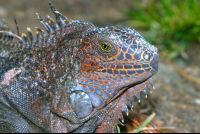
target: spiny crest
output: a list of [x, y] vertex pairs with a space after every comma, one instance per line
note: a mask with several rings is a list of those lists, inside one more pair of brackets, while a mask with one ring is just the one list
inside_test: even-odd
[[[10, 68], [18, 66], [20, 69], [23, 67], [29, 68], [29, 65], [32, 64], [35, 68], [36, 70], [37, 66], [37, 63], [43, 60], [44, 62], [44, 66], [49, 66], [50, 62], [53, 66], [56, 63], [58, 63], [57, 68], [66, 68], [62, 70], [64, 70], [68, 67], [73, 65], [74, 68], [75, 66], [75, 71], [77, 66], [75, 58], [76, 58], [76, 51], [78, 50], [71, 45], [69, 44], [66, 46], [62, 45], [64, 46], [58, 48], [56, 45], [60, 45], [59, 44], [60, 35], [63, 33], [62, 29], [63, 29], [67, 26], [73, 22], [77, 22], [78, 21], [73, 21], [64, 16], [55, 9], [52, 4], [48, 1], [51, 8], [56, 17], [56, 21], [55, 21], [49, 16], [42, 17], [37, 13], [36, 12], [37, 17], [37, 21], [38, 19], [43, 26], [45, 28], [43, 29], [36, 27], [35, 28], [35, 38], [31, 30], [28, 26], [27, 29], [27, 34], [23, 33], [20, 32], [19, 27], [19, 26], [16, 19], [14, 19], [16, 25], [17, 33], [18, 34], [14, 34], [6, 24], [5, 20], [1, 21], [0, 22], [0, 56], [1, 56], [6, 59], [5, 61], [0, 63], [2, 64], [6, 63], [6, 60], [12, 59], [13, 57], [14, 61], [8, 61], [12, 64]], [[52, 52], [56, 50], [59, 51], [58, 57], [62, 57], [60, 61], [61, 62], [66, 66], [63, 66], [57, 62], [53, 61], [57, 59], [54, 58], [56, 52]], [[68, 53], [70, 53], [64, 56], [61, 54], [62, 49], [64, 54]], [[64, 71], [61, 71], [61, 73], [56, 73], [62, 76]], [[65, 82], [65, 80], [67, 76], [65, 75], [62, 77]], [[27, 60], [30, 60], [31, 58], [35, 60], [27, 62]], [[0, 69], [1, 72], [1, 68], [5, 68], [3, 65]], [[75, 72], [77, 72], [72, 70], [71, 73]], [[52, 59], [51, 61], [47, 60]]]
[[68, 24], [74, 21], [70, 19], [69, 19], [56, 10], [52, 3], [48, 0], [47, 0], [49, 3], [50, 7], [54, 14], [55, 14], [58, 25], [62, 28], [65, 26], [67, 25], [65, 24]]
[[[3, 20], [3, 24], [0, 20], [0, 40], [2, 43], [7, 42], [5, 43], [9, 43], [10, 39], [14, 39], [13, 38], [21, 42], [23, 42], [22, 37], [21, 39], [21, 34], [19, 32], [18, 26], [17, 24], [18, 35], [15, 34], [11, 32], [11, 29], [10, 31], [9, 26], [8, 28], [4, 19]], [[6, 38], [4, 40], [4, 37], [8, 37]]]
[[[63, 29], [68, 25], [72, 23], [73, 22], [74, 22], [73, 20], [69, 19], [56, 10], [52, 3], [48, 0], [47, 0], [51, 9], [54, 14], [56, 18], [56, 22], [48, 15], [44, 17], [41, 17], [37, 12], [36, 14], [38, 18], [38, 19], [41, 23], [45, 29], [48, 34], [48, 36], [44, 31], [44, 30], [37, 28], [35, 28], [37, 32], [36, 35], [39, 34], [43, 36], [41, 37], [46, 37], [46, 36], [54, 38], [53, 37], [52, 35], [59, 35], [62, 30]], [[46, 19], [47, 21], [43, 20]]]
[[[66, 28], [65, 27], [73, 22], [78, 22], [77, 20], [73, 20], [69, 19], [56, 10], [52, 3], [48, 0], [46, 1], [48, 2], [50, 7], [56, 18], [56, 22], [48, 15], [44, 17], [41, 17], [37, 12], [36, 14], [38, 18], [37, 18], [43, 26], [45, 30], [44, 30], [40, 28], [36, 27], [35, 28], [36, 39], [35, 39], [31, 30], [29, 27], [27, 28], [28, 36], [24, 33], [21, 33], [19, 29], [19, 26], [16, 19], [14, 17], [14, 21], [16, 25], [17, 33], [18, 34], [14, 34], [9, 28], [6, 24], [5, 20], [1, 21], [3, 22], [0, 21], [0, 40], [2, 43], [3, 45], [3, 42], [7, 42], [7, 44], [11, 43], [15, 43], [16, 46], [20, 48], [28, 48], [32, 47], [32, 49], [37, 49], [34, 47], [40, 47], [45, 44], [46, 45], [48, 46], [49, 43], [54, 40], [54, 43], [56, 37], [61, 34], [62, 29]], [[28, 45], [29, 43], [30, 45], [30, 46]], [[47, 21], [44, 20], [46, 19]]]

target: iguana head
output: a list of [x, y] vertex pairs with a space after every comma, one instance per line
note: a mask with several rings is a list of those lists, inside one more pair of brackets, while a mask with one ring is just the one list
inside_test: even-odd
[[[91, 22], [70, 20], [68, 19], [60, 13], [50, 4], [52, 10], [56, 16], [57, 21], [59, 25], [62, 29], [62, 39], [65, 39], [65, 42], [72, 43], [77, 50], [75, 56], [78, 63], [74, 63], [74, 66], [79, 66], [77, 70], [76, 77], [75, 79], [76, 83], [70, 90], [69, 100], [73, 111], [79, 119], [84, 120], [90, 118], [98, 111], [104, 108], [112, 102], [118, 98], [130, 89], [136, 90], [132, 94], [136, 96], [141, 90], [146, 91], [145, 88], [151, 84], [153, 75], [158, 71], [159, 54], [157, 48], [149, 43], [135, 30], [131, 28], [127, 27], [116, 27], [112, 26], [104, 27], [98, 27], [94, 26]], [[143, 85], [139, 88], [133, 88], [143, 83]], [[130, 98], [126, 99], [130, 101]]]
[[123, 92], [129, 88], [148, 80], [158, 71], [159, 54], [157, 48], [147, 42], [138, 32], [133, 29], [126, 27], [119, 28], [113, 27], [103, 27], [99, 28], [95, 27], [92, 27], [85, 32], [82, 41], [81, 48], [78, 54], [82, 64], [81, 69], [78, 75], [77, 80], [78, 80], [77, 87], [87, 94], [90, 99], [92, 107], [99, 109], [107, 105], [111, 101], [117, 97]]

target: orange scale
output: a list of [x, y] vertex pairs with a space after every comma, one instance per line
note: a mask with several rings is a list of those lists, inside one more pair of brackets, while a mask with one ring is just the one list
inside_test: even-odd
[[116, 69], [116, 65], [115, 64], [113, 68], [113, 65], [111, 65], [107, 68], [111, 68]]
[[152, 74], [149, 70], [150, 76]]
[[135, 76], [139, 79], [137, 80], [140, 80], [139, 76]]
[[94, 92], [94, 90], [90, 90], [90, 88], [88, 92]]
[[143, 73], [142, 75], [145, 77], [148, 77]]

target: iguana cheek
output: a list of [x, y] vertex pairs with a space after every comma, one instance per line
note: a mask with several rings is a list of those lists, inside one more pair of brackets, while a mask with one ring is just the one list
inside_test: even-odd
[[100, 59], [96, 57], [97, 58], [93, 57], [91, 58], [87, 58], [83, 59], [85, 60], [81, 59], [82, 64], [81, 65], [81, 70], [79, 70], [83, 73], [86, 72], [95, 71], [102, 66], [101, 61]]

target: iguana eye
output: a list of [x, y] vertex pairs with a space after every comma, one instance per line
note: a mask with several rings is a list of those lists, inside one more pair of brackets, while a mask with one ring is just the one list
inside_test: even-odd
[[101, 48], [103, 51], [107, 51], [111, 49], [111, 47], [105, 44], [101, 44]]

